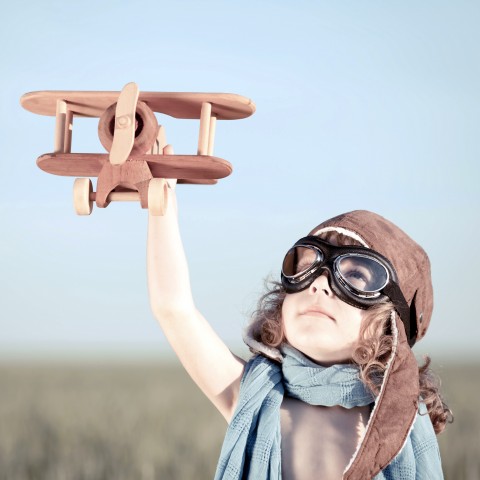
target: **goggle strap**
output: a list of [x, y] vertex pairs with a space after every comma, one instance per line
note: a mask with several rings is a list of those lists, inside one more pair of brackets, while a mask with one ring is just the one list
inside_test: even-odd
[[399, 287], [396, 283], [392, 282], [385, 287], [383, 291], [389, 298], [392, 302], [404, 325], [406, 335], [410, 345], [415, 341], [416, 335], [416, 328], [411, 329], [411, 315], [410, 308], [404, 296]]

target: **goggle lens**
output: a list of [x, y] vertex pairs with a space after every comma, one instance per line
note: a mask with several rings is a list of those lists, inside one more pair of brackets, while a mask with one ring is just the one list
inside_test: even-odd
[[344, 282], [354, 290], [367, 294], [373, 294], [381, 291], [387, 284], [389, 279], [389, 275], [385, 266], [378, 261], [371, 257], [353, 253], [339, 256], [335, 261], [335, 270]]
[[310, 271], [314, 266], [323, 261], [324, 257], [321, 251], [313, 247], [307, 246], [298, 246], [290, 249], [287, 253], [283, 262], [282, 271], [283, 275], [288, 278], [295, 279]]

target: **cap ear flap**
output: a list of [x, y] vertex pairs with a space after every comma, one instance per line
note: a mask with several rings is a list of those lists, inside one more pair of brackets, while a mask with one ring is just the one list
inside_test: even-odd
[[408, 345], [404, 325], [397, 313], [392, 312], [390, 324], [391, 325], [393, 342], [391, 356], [387, 364], [381, 389], [374, 406], [362, 441], [346, 469], [342, 478], [346, 480], [361, 480], [374, 478], [402, 449], [414, 423], [418, 409], [419, 387], [418, 366], [412, 350]]

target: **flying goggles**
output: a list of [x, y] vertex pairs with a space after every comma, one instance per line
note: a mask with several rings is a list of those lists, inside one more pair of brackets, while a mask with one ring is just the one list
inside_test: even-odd
[[405, 326], [407, 338], [411, 338], [410, 333], [410, 309], [399, 287], [396, 272], [388, 259], [373, 250], [359, 246], [334, 246], [314, 236], [308, 236], [298, 240], [295, 244], [287, 253], [283, 261], [281, 278], [282, 284], [288, 293], [296, 293], [309, 287], [315, 279], [326, 271], [328, 275], [330, 288], [343, 301], [355, 307], [365, 309], [375, 304], [391, 300]]

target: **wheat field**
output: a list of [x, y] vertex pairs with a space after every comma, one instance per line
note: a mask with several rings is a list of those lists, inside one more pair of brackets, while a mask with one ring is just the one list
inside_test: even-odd
[[[177, 364], [154, 363], [129, 365], [96, 363], [91, 362], [87, 365], [37, 364], [0, 364], [1, 401], [0, 406], [0, 480], [167, 480], [212, 479], [227, 424]], [[477, 406], [480, 390], [478, 365], [444, 367], [440, 369], [446, 398], [455, 415], [455, 420], [439, 438], [445, 475], [448, 480], [480, 480], [480, 414]]]

